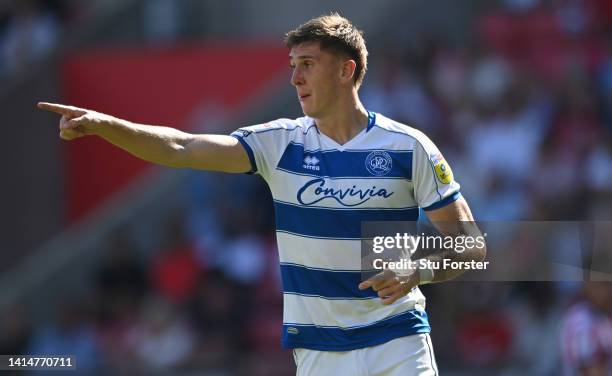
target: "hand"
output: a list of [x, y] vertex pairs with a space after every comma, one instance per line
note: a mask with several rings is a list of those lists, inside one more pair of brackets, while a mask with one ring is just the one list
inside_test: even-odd
[[419, 277], [418, 273], [415, 269], [409, 274], [405, 276], [400, 276], [391, 270], [384, 270], [384, 271], [375, 275], [359, 284], [359, 289], [363, 290], [371, 287], [375, 291], [376, 291], [381, 299], [383, 305], [389, 305], [406, 295], [419, 283]]
[[37, 107], [43, 110], [50, 111], [62, 115], [59, 125], [60, 134], [59, 137], [65, 140], [71, 140], [91, 134], [93, 134], [92, 127], [104, 123], [111, 122], [113, 118], [111, 116], [100, 113], [94, 111], [66, 105], [43, 102], [39, 102]]

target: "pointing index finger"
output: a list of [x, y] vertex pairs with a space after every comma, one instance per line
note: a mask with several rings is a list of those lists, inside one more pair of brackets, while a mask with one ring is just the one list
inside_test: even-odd
[[38, 108], [44, 110], [54, 112], [58, 114], [70, 117], [75, 116], [79, 116], [85, 114], [86, 112], [85, 110], [76, 107], [59, 104], [46, 102], [39, 102], [37, 105]]

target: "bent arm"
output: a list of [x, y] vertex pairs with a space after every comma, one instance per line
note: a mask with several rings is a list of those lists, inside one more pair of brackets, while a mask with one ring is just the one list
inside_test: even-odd
[[[436, 228], [443, 236], [462, 237], [470, 237], [474, 239], [480, 238], [482, 242], [476, 241], [466, 245], [461, 253], [454, 249], [430, 250], [421, 250], [420, 254], [414, 254], [418, 258], [425, 258], [429, 260], [442, 263], [444, 259], [460, 262], [480, 262], [484, 261], [486, 254], [486, 246], [483, 235], [478, 228], [475, 222], [469, 207], [465, 199], [461, 196], [459, 199], [439, 209], [428, 211], [426, 213], [429, 219]], [[433, 271], [433, 279], [429, 282], [440, 282], [455, 278], [464, 273], [466, 269], [441, 268]]]
[[108, 115], [89, 110], [68, 106], [46, 103], [39, 103], [38, 107], [62, 115], [60, 122], [60, 137], [69, 140], [87, 135], [96, 135], [139, 158], [151, 162], [171, 167], [200, 169], [214, 171], [241, 173], [251, 170], [249, 158], [245, 150], [238, 140], [231, 136], [219, 135], [197, 135], [184, 132], [173, 128], [140, 124], [134, 123]]

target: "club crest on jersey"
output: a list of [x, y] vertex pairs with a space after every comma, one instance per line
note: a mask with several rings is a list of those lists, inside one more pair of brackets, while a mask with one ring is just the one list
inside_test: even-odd
[[309, 170], [319, 171], [320, 170], [320, 166], [318, 165], [320, 161], [316, 156], [312, 156], [308, 155], [304, 158], [303, 163], [303, 168]]
[[453, 180], [453, 174], [451, 168], [440, 153], [439, 153], [431, 157], [431, 160], [434, 165], [434, 169], [437, 177], [440, 182], [444, 184], [450, 184]]
[[391, 171], [392, 167], [392, 159], [388, 152], [382, 151], [373, 151], [366, 157], [365, 164], [366, 168], [372, 175], [377, 176], [382, 176], [387, 175]]

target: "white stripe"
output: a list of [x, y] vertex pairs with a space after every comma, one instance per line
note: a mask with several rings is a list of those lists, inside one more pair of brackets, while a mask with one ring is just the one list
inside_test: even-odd
[[279, 256], [279, 263], [284, 264], [303, 266], [312, 269], [317, 269], [333, 271], [355, 271], [370, 272], [375, 270], [374, 260], [381, 258], [377, 254], [372, 252], [373, 246], [373, 239], [341, 239], [310, 237], [283, 231], [276, 231]]
[[[342, 200], [349, 205], [366, 200], [353, 209], [382, 208], [396, 208], [417, 207], [413, 192], [413, 183], [405, 179], [381, 179], [351, 178], [349, 179], [334, 179], [331, 186], [327, 178], [325, 187], [334, 189], [349, 190], [354, 186], [363, 192], [375, 186], [375, 191], [386, 189], [388, 193], [394, 192], [389, 198], [367, 196], [362, 199], [358, 196], [347, 196]], [[276, 169], [271, 172], [274, 184], [270, 186], [273, 198], [279, 201], [301, 205], [296, 198], [299, 189], [317, 177], [298, 175]], [[334, 199], [326, 198], [316, 203], [316, 207], [339, 208], [348, 208]], [[319, 185], [313, 185], [302, 194], [302, 201], [307, 202], [312, 202], [322, 197], [312, 194]]]
[[379, 299], [357, 300], [329, 300], [316, 297], [288, 294], [284, 294], [284, 309], [283, 322], [297, 325], [312, 325], [328, 327], [348, 328], [366, 326], [413, 309], [424, 310], [425, 299], [418, 287], [405, 297], [388, 306], [383, 305]]
[[329, 300], [369, 300], [376, 299], [379, 298], [374, 296], [362, 297], [349, 297], [351, 298], [343, 297], [328, 297], [319, 295], [311, 294], [307, 294], [292, 292], [284, 292], [284, 294], [297, 295], [297, 296], [314, 297]]
[[339, 241], [346, 240], [354, 241], [357, 240], [362, 240], [362, 238], [357, 239], [355, 238], [347, 238], [327, 237], [321, 237], [313, 236], [302, 234], [295, 233], [288, 231], [281, 230], [277, 230], [276, 232], [277, 234], [281, 233], [291, 235], [293, 236], [307, 238], [312, 239], [333, 240]]
[[361, 240], [340, 240], [309, 238], [293, 235], [282, 232], [277, 232], [277, 240], [279, 252], [279, 262], [284, 263], [297, 264], [315, 268], [357, 271], [361, 271]]
[[347, 211], [354, 210], [367, 210], [380, 211], [384, 210], [386, 211], [401, 210], [418, 209], [418, 206], [413, 206], [392, 208], [384, 207], [363, 207], [365, 208], [360, 207], [356, 208], [346, 207], [329, 207], [314, 205], [305, 206], [303, 205], [290, 202], [286, 202], [279, 200], [273, 199], [274, 203], [278, 203], [298, 207], [302, 207], [323, 209], [330, 210], [343, 210]]
[[304, 152], [309, 153], [319, 152], [324, 153], [332, 152], [336, 151], [351, 152], [357, 152], [378, 151], [383, 150], [390, 151], [396, 153], [412, 153], [414, 149], [404, 149], [406, 150], [398, 149], [384, 149], [377, 148], [371, 149], [365, 148], [351, 149], [349, 148], [340, 150], [336, 148], [329, 148], [324, 150], [320, 148], [306, 149], [304, 143], [292, 141], [288, 143], [294, 145], [304, 147]]

